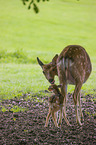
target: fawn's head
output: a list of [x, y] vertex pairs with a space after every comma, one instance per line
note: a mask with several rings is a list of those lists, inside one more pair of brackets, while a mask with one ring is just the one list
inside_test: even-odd
[[56, 56], [51, 60], [53, 61], [48, 64], [45, 64], [37, 57], [38, 64], [40, 65], [43, 71], [43, 73], [48, 81], [52, 84], [54, 84], [55, 80], [54, 81], [54, 76], [57, 75], [57, 61], [58, 55], [54, 55]]
[[48, 89], [50, 91], [52, 91], [56, 94], [60, 94], [60, 92], [58, 88], [62, 87], [60, 86], [62, 85], [58, 85], [58, 86], [54, 84], [51, 84]]

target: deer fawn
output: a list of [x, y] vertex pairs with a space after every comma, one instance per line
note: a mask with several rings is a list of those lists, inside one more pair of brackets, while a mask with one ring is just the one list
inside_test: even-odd
[[46, 122], [45, 127], [49, 126], [48, 125], [48, 122], [50, 118], [51, 114], [56, 128], [57, 127], [58, 127], [55, 113], [60, 110], [59, 127], [61, 125], [62, 113], [62, 108], [63, 104], [61, 104], [62, 102], [61, 101], [63, 96], [61, 94], [58, 88], [59, 87], [61, 86], [56, 86], [55, 84], [51, 84], [53, 85], [49, 86], [48, 90], [53, 92], [54, 94], [50, 97], [48, 98], [49, 106], [49, 112], [46, 118]]
[[[55, 56], [49, 64], [43, 64], [37, 56], [37, 60], [39, 64], [42, 68], [44, 74], [47, 80], [52, 84], [54, 84], [55, 81], [54, 78], [55, 75], [58, 75], [60, 86], [61, 84], [61, 93], [63, 97], [62, 102], [63, 103], [64, 103], [64, 117], [67, 124], [69, 125], [69, 122], [66, 117], [66, 102], [67, 88], [67, 84], [71, 84], [75, 85], [75, 88], [73, 94], [73, 98], [75, 106], [76, 116], [76, 122], [80, 125], [82, 125], [81, 120], [83, 120], [83, 114], [81, 109], [80, 98], [80, 91], [82, 86], [86, 81], [89, 77], [92, 70], [92, 67], [90, 59], [87, 53], [83, 47], [78, 45], [70, 45], [66, 47], [65, 47], [58, 57], [57, 53]], [[80, 110], [80, 114], [79, 112]]]

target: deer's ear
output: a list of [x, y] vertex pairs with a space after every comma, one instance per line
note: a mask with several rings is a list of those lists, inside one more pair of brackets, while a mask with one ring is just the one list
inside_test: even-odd
[[37, 57], [38, 64], [42, 67], [44, 66], [42, 65], [44, 65], [42, 61], [39, 61], [41, 60]]
[[52, 64], [55, 65], [58, 57], [58, 54], [56, 54], [52, 60]]

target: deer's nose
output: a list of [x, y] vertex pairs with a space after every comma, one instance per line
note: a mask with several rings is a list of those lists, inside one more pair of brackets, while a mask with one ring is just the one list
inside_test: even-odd
[[54, 84], [55, 80], [54, 82], [54, 79], [49, 79], [49, 82], [52, 84]]

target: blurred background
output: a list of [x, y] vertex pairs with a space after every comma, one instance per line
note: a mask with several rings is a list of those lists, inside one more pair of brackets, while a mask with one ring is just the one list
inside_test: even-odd
[[[60, 53], [67, 45], [73, 44], [77, 44], [83, 46], [86, 50], [91, 58], [93, 70], [91, 75], [89, 79], [86, 84], [82, 88], [82, 93], [86, 94], [87, 93], [96, 94], [96, 1], [92, 0], [51, 0], [49, 1], [36, 3], [39, 9], [39, 13], [37, 15], [32, 8], [28, 11], [28, 4], [24, 6], [21, 0], [0, 0], [0, 99], [12, 98], [15, 96], [20, 96], [25, 93], [31, 92], [32, 93], [41, 93], [40, 91], [48, 88], [49, 84], [42, 73], [42, 71], [36, 60], [37, 56], [45, 63], [49, 63], [52, 59], [56, 53]], [[74, 87], [72, 86], [68, 86], [68, 92], [72, 92]], [[56, 78], [57, 84], [58, 82], [58, 78]]]

